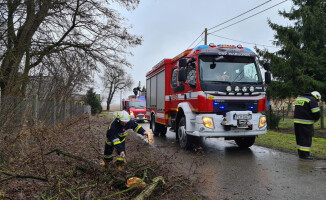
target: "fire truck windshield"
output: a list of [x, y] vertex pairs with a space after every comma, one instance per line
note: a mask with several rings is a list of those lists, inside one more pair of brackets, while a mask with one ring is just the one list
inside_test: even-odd
[[146, 106], [146, 102], [144, 101], [132, 101], [128, 102], [128, 107], [137, 108], [145, 108]]
[[232, 82], [249, 83], [261, 83], [262, 81], [261, 74], [258, 66], [256, 63], [255, 58], [251, 57], [227, 56], [209, 56], [205, 55], [199, 57], [199, 66], [200, 80], [204, 82], [229, 82], [234, 83]]

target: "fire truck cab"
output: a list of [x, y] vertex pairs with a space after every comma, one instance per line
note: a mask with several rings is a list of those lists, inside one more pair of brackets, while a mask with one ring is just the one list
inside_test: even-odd
[[[150, 127], [155, 135], [165, 135], [169, 126], [176, 134], [176, 139], [179, 141], [181, 148], [190, 148], [195, 140], [201, 137], [223, 137], [228, 140], [233, 139], [239, 147], [246, 148], [254, 144], [256, 136], [267, 133], [266, 117], [261, 113], [266, 111], [267, 99], [265, 92], [265, 87], [256, 55], [253, 51], [240, 45], [236, 46], [232, 45], [211, 45], [202, 45], [195, 48], [186, 50], [177, 56], [171, 59], [164, 59], [152, 68], [146, 75], [146, 85], [147, 89], [146, 100], [146, 117], [150, 122]], [[271, 78], [269, 71], [265, 71], [265, 83], [269, 83]], [[264, 69], [268, 70], [268, 65], [264, 65]]]
[[145, 118], [146, 108], [146, 104], [145, 97], [143, 96], [136, 96], [132, 95], [127, 98], [129, 99], [124, 99], [122, 100], [123, 110], [125, 110], [128, 112], [132, 119], [136, 120], [138, 122], [144, 122], [144, 120], [148, 120]]

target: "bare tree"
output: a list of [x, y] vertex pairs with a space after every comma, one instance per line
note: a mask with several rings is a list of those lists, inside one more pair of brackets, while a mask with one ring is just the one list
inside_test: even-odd
[[104, 87], [107, 92], [108, 95], [107, 100], [107, 110], [110, 110], [110, 105], [114, 96], [115, 95], [117, 91], [124, 91], [132, 88], [133, 83], [133, 79], [130, 75], [126, 73], [126, 71], [121, 68], [116, 68], [112, 67], [107, 69], [106, 69], [103, 77], [101, 77]]
[[[129, 53], [128, 48], [141, 44], [142, 38], [128, 33], [129, 27], [125, 27], [124, 23], [125, 19], [115, 10], [110, 8], [111, 2], [116, 2], [127, 9], [132, 10], [138, 5], [139, 0], [38, 0], [0, 0], [0, 86], [4, 95], [18, 95], [25, 96], [25, 92], [31, 70], [37, 71], [42, 69], [46, 66], [51, 66], [51, 69], [47, 69], [47, 72], [57, 74], [63, 66], [69, 74], [63, 79], [71, 80], [71, 77], [84, 71], [90, 72], [96, 70], [96, 66], [100, 63], [107, 67], [113, 66], [119, 63], [120, 65], [131, 66], [125, 58]], [[88, 64], [76, 65], [72, 67], [71, 63], [79, 60]], [[68, 82], [84, 81], [87, 76], [83, 76], [83, 78]]]
[[86, 57], [79, 57], [76, 52], [61, 52], [52, 57], [45, 58], [43, 62], [39, 67], [43, 74], [47, 75], [53, 78], [54, 86], [54, 92], [50, 92], [43, 98], [48, 99], [54, 99], [57, 101], [61, 101], [70, 97], [73, 92], [80, 92], [84, 86], [92, 80], [92, 71], [96, 70], [96, 66]]

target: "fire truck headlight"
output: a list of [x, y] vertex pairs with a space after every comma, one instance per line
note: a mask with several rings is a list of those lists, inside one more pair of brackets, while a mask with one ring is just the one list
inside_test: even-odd
[[258, 127], [261, 128], [265, 126], [266, 124], [266, 116], [262, 115], [261, 117], [260, 115], [259, 123]]
[[226, 89], [227, 92], [231, 92], [232, 90], [231, 86], [227, 86]]
[[214, 126], [213, 119], [210, 117], [204, 117], [202, 118], [204, 126], [208, 128], [212, 128], [213, 130]]
[[235, 88], [235, 92], [239, 92], [240, 90], [239, 86], [236, 86]]
[[254, 87], [252, 86], [250, 86], [249, 90], [251, 91], [249, 92], [254, 92]]
[[134, 117], [134, 115], [133, 111], [130, 111], [130, 115], [133, 115]]
[[245, 87], [242, 87], [242, 91], [245, 92], [247, 92], [247, 87], [243, 86]]

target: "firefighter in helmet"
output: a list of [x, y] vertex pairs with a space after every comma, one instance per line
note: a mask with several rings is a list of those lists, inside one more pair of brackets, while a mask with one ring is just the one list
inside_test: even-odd
[[133, 120], [130, 120], [130, 115], [125, 111], [115, 112], [116, 118], [109, 126], [107, 131], [105, 144], [104, 155], [104, 160], [105, 166], [108, 166], [109, 162], [113, 160], [113, 150], [116, 149], [118, 155], [117, 158], [117, 162], [119, 163], [123, 163], [126, 154], [125, 149], [125, 139], [130, 129], [137, 133], [147, 137], [148, 133], [139, 125]]
[[314, 92], [304, 94], [297, 97], [295, 103], [294, 120], [294, 124], [296, 140], [298, 147], [298, 154], [300, 158], [305, 159], [314, 159], [310, 154], [310, 149], [311, 149], [313, 130], [314, 132], [313, 124], [319, 120], [320, 116], [320, 109], [318, 103], [321, 99], [320, 93], [316, 91], [312, 91]]
[[142, 92], [140, 89], [140, 87], [137, 87], [133, 89], [133, 92], [136, 97], [138, 94], [138, 92]]

